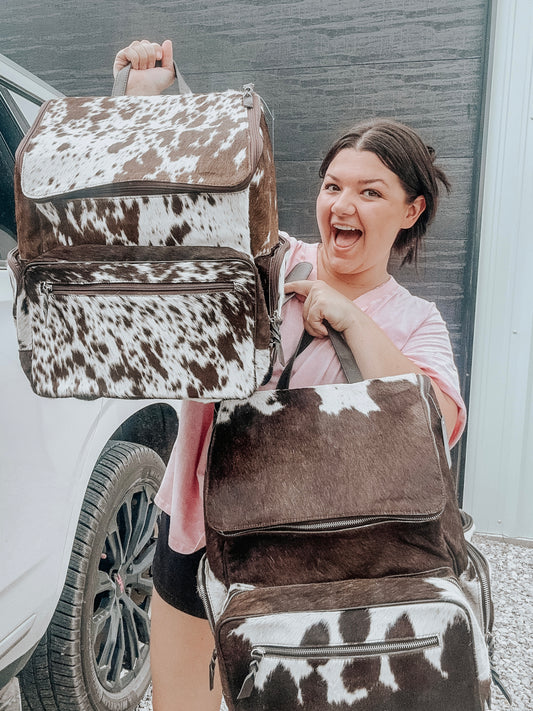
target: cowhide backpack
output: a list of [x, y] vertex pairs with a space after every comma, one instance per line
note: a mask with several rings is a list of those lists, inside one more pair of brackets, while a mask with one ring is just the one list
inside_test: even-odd
[[[245, 401], [222, 402], [216, 414], [205, 481], [205, 510], [207, 553], [200, 566], [199, 588], [215, 637], [214, 663], [217, 656], [225, 699], [230, 711], [385, 711], [483, 711], [490, 699], [491, 666], [489, 653], [492, 619], [488, 566], [482, 555], [465, 540], [442, 418], [428, 377], [414, 374], [337, 385], [259, 391]], [[354, 359], [344, 343], [341, 364]]]
[[[277, 324], [278, 297], [276, 288], [285, 249], [278, 236], [274, 163], [261, 100], [249, 84], [241, 91], [171, 96], [118, 96], [95, 98], [60, 98], [46, 102], [17, 152], [15, 178], [18, 249], [11, 254], [8, 262], [16, 283], [15, 312], [21, 361], [36, 393], [50, 397], [84, 397], [221, 399], [251, 395], [267, 373]], [[116, 85], [126, 85], [121, 74]]]

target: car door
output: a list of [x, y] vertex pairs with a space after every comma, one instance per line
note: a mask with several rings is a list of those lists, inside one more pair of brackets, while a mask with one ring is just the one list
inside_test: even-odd
[[[0, 536], [0, 690], [20, 671], [24, 708], [42, 711], [102, 711], [135, 708], [149, 682], [149, 608], [151, 593], [151, 560], [157, 532], [157, 511], [153, 501], [176, 435], [179, 402], [55, 399], [35, 396], [20, 366], [12, 305], [13, 294], [6, 262], [8, 252], [17, 246], [13, 180], [16, 148], [38, 112], [42, 101], [61, 94], [0, 54]], [[120, 647], [125, 641], [129, 653], [120, 657]]]

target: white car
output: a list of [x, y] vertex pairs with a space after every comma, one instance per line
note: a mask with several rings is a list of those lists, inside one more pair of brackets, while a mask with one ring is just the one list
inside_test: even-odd
[[178, 430], [179, 402], [47, 399], [34, 395], [18, 361], [17, 343], [12, 315], [12, 292], [6, 267], [6, 253], [16, 245], [13, 194], [14, 151], [44, 100], [61, 94], [0, 54], [0, 317], [1, 409], [0, 432], [0, 690], [19, 675], [23, 708], [45, 711], [120, 711], [136, 707], [149, 682], [149, 610], [152, 588], [151, 571], [158, 512], [153, 501]]

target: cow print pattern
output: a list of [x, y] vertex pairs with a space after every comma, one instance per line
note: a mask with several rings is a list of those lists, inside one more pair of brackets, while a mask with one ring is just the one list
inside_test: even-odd
[[274, 167], [266, 125], [256, 96], [254, 111], [244, 108], [240, 92], [224, 92], [219, 94], [151, 97], [74, 98], [51, 100], [32, 130], [15, 174], [19, 242], [22, 258], [30, 259], [58, 246], [84, 243], [148, 245], [224, 245], [255, 256], [266, 254], [278, 240]]
[[[238, 619], [235, 597], [227, 614], [227, 632], [222, 625], [219, 632], [223, 639], [224, 666], [229, 677], [228, 707], [232, 709], [275, 711], [279, 709], [322, 711], [372, 711], [390, 708], [399, 711], [426, 711], [432, 707], [457, 711], [482, 711], [490, 684], [490, 666], [483, 634], [458, 585], [452, 578], [434, 578], [390, 581], [389, 586], [404, 584], [404, 592], [413, 594], [410, 602], [402, 602], [408, 595], [399, 595], [399, 601], [386, 603], [377, 599], [367, 606], [354, 594], [355, 608], [324, 610], [331, 602], [325, 589], [314, 611], [279, 611], [286, 605], [287, 591], [292, 601], [290, 589], [279, 588], [276, 602], [267, 592], [264, 615], [255, 610], [242, 620]], [[319, 657], [312, 659], [301, 656], [292, 658], [274, 653], [262, 657], [257, 667], [250, 696], [238, 702], [233, 702], [249, 669], [252, 649], [270, 645], [300, 649], [306, 647], [330, 648], [336, 645], [371, 644], [414, 640], [432, 636], [438, 637], [437, 645], [416, 651], [369, 653], [365, 655], [340, 658]], [[370, 581], [352, 581], [364, 589]]]
[[124, 197], [120, 199], [103, 201], [89, 198], [65, 201], [37, 203], [36, 207], [50, 246], [63, 245], [92, 244], [166, 246], [196, 246], [229, 247], [245, 253], [250, 252], [250, 238], [248, 220], [248, 190], [225, 194], [194, 194], [147, 196], [140, 198]]
[[22, 189], [26, 196], [39, 200], [77, 190], [139, 180], [172, 183], [226, 187], [230, 176], [230, 185], [236, 185], [251, 177], [250, 155], [247, 149], [249, 137], [248, 110], [243, 105], [240, 92], [229, 91], [223, 93], [204, 95], [80, 98], [57, 99], [50, 102], [25, 150]]
[[[246, 271], [242, 261], [228, 262], [195, 261], [178, 263], [112, 263], [80, 266], [64, 264], [60, 269], [34, 263], [27, 271], [26, 283], [32, 328], [32, 381], [37, 394], [53, 397], [86, 397], [219, 399], [229, 392], [236, 392], [232, 397], [244, 397], [256, 388], [268, 369], [269, 359], [268, 344], [256, 344], [256, 282], [253, 267]], [[156, 286], [155, 293], [137, 294], [112, 293], [84, 295], [85, 284], [133, 284], [138, 293], [142, 285]], [[73, 293], [45, 295], [40, 286], [44, 281], [74, 287]], [[159, 295], [157, 287], [164, 284], [183, 285], [185, 293]], [[212, 293], [208, 285], [229, 285], [229, 289]]]

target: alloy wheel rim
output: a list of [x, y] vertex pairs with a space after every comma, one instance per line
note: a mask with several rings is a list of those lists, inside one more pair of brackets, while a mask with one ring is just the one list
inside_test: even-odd
[[94, 668], [100, 684], [109, 692], [118, 693], [130, 684], [147, 661], [149, 653], [150, 615], [150, 605], [153, 586], [151, 578], [151, 569], [156, 543], [156, 533], [155, 528], [159, 511], [153, 501], [155, 490], [150, 484], [145, 484], [127, 493], [122, 503], [109, 523], [97, 572], [97, 582], [93, 598], [93, 609], [91, 621], [91, 643]]

